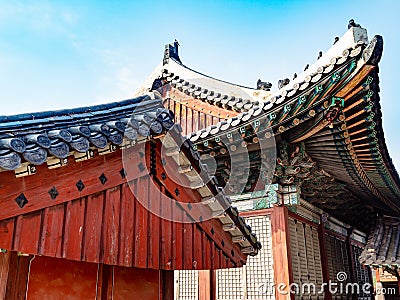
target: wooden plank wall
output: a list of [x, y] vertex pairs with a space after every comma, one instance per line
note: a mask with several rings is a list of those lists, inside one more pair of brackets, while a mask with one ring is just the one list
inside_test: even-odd
[[[21, 178], [15, 178], [14, 172], [0, 172], [0, 182], [8, 182], [0, 188], [0, 248], [31, 254], [65, 258], [76, 260], [114, 265], [167, 270], [182, 269], [213, 269], [240, 266], [246, 260], [246, 255], [242, 253], [238, 244], [233, 243], [231, 235], [223, 231], [221, 222], [215, 218], [203, 222], [195, 209], [189, 210], [171, 202], [165, 203], [161, 197], [162, 193], [181, 202], [199, 202], [201, 197], [196, 191], [183, 187], [179, 187], [180, 195], [175, 195], [176, 183], [169, 178], [162, 178], [165, 168], [171, 168], [170, 172], [176, 172], [173, 162], [162, 167], [160, 153], [157, 153], [156, 175], [147, 175], [150, 171], [144, 166], [150, 166], [149, 142], [145, 147], [131, 147], [124, 154], [125, 159], [129, 158], [132, 163], [123, 165], [121, 150], [105, 155], [98, 155], [96, 151], [93, 158], [86, 161], [77, 162], [70, 158], [67, 166], [55, 169], [48, 169], [45, 164], [37, 167], [37, 174]], [[183, 224], [160, 218], [145, 209], [135, 197], [127, 183], [127, 179], [138, 198], [147, 200], [152, 209], [173, 217], [190, 215], [192, 219], [199, 222]], [[14, 200], [22, 194], [29, 200], [25, 207], [20, 208]], [[49, 193], [50, 189], [57, 189], [58, 195], [53, 199]], [[161, 193], [148, 188], [152, 183]], [[77, 183], [83, 183], [85, 188], [79, 189]], [[101, 176], [107, 177], [106, 181], [99, 180]], [[166, 161], [171, 162], [172, 158], [167, 157]]]
[[42, 256], [21, 256], [13, 251], [0, 253], [0, 299], [11, 299], [15, 300], [32, 299], [50, 300], [55, 299], [96, 299], [100, 300], [123, 299], [170, 300], [168, 290], [172, 290], [173, 282], [167, 280], [168, 276], [161, 276], [164, 271], [154, 270], [144, 270], [136, 268], [129, 268], [82, 262]]
[[[131, 267], [171, 270], [183, 268], [194, 269], [212, 268], [216, 269], [234, 265], [238, 262], [228, 257], [216, 247], [210, 238], [201, 229], [198, 224], [177, 224], [167, 220], [161, 219], [144, 208], [134, 197], [127, 183], [123, 183], [115, 187], [71, 201], [15, 217], [0, 221], [0, 248], [18, 251], [30, 254], [50, 256], [90, 262]], [[145, 191], [151, 179], [147, 176], [133, 180], [132, 184], [134, 189]]]
[[170, 97], [165, 101], [164, 106], [174, 112], [175, 118], [175, 122], [181, 125], [184, 135], [189, 135], [193, 132], [198, 131], [207, 127], [218, 123], [224, 120], [238, 115], [239, 113], [221, 108], [207, 103], [198, 99], [194, 99], [183, 93], [173, 88], [170, 92]]
[[[298, 284], [309, 283], [314, 283], [317, 287], [321, 287], [323, 282], [323, 278], [318, 231], [318, 225], [299, 218], [294, 218], [292, 214], [289, 218], [290, 243], [292, 262], [293, 282]], [[317, 299], [321, 298], [321, 294], [311, 294], [306, 297], [312, 299]], [[301, 294], [296, 294], [294, 299], [301, 299]]]

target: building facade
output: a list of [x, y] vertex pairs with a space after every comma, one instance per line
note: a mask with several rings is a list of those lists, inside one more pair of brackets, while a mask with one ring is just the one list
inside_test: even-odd
[[[193, 70], [182, 63], [177, 44], [166, 46], [163, 62], [153, 73], [140, 91], [157, 90], [163, 95], [164, 106], [173, 111], [177, 122], [193, 144], [193, 149], [200, 153], [200, 159], [212, 169], [220, 185], [249, 222], [253, 225], [263, 246], [258, 256], [250, 258], [243, 269], [222, 270], [201, 274], [195, 271], [176, 274], [175, 299], [372, 299], [379, 288], [379, 274], [368, 266], [381, 267], [383, 262], [392, 273], [397, 271], [399, 199], [400, 180], [387, 151], [383, 134], [379, 92], [379, 63], [382, 55], [383, 43], [382, 37], [378, 35], [369, 40], [366, 29], [352, 26], [332, 47], [291, 81], [287, 78], [278, 82], [278, 91], [272, 92], [270, 83], [258, 80], [256, 88], [244, 87], [216, 79]], [[346, 292], [345, 287], [349, 282], [357, 285], [374, 284], [370, 291]], [[321, 292], [295, 290], [292, 294], [288, 289], [310, 285], [321, 288]], [[321, 286], [330, 281], [345, 288], [338, 291]], [[207, 295], [198, 295], [205, 281], [209, 287]]]

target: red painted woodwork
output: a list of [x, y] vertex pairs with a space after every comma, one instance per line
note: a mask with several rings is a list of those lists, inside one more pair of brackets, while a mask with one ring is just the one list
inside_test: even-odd
[[[291, 268], [292, 264], [291, 260], [289, 238], [288, 211], [287, 207], [283, 206], [278, 206], [273, 208], [273, 212], [271, 216], [272, 241], [273, 251], [274, 279], [277, 284], [284, 283], [287, 288], [285, 291], [289, 292], [288, 288], [289, 284], [293, 282], [293, 277]], [[277, 299], [288, 299], [293, 298], [294, 294], [289, 294], [291, 295], [281, 293], [276, 290], [275, 294]]]
[[28, 215], [19, 216], [16, 221], [16, 226], [19, 230], [17, 235], [15, 237], [14, 242], [19, 244], [18, 250], [22, 252], [27, 253], [36, 253], [37, 251], [40, 238], [41, 216], [39, 213], [36, 212]]
[[0, 239], [2, 246], [6, 249], [11, 249], [13, 246], [13, 237], [15, 221], [14, 219], [7, 219], [9, 220], [4, 220], [0, 221]]
[[35, 300], [78, 299], [139, 299], [158, 300], [161, 287], [161, 279], [159, 271], [155, 270], [145, 270], [141, 269], [111, 266], [53, 258], [37, 256], [31, 262], [29, 276], [27, 298]]
[[[103, 192], [98, 192], [98, 193], [90, 195], [87, 200], [86, 211], [90, 213], [86, 217], [85, 222], [85, 226], [86, 232], [83, 241], [85, 246], [83, 248], [83, 260], [86, 261], [96, 262], [100, 262], [100, 254], [99, 250], [101, 247], [101, 239], [102, 231], [103, 217], [104, 203], [107, 195]], [[124, 187], [121, 188], [123, 191]]]
[[194, 256], [193, 243], [193, 226], [195, 226], [191, 223], [184, 223], [183, 226], [183, 238], [185, 250], [184, 251], [185, 256], [184, 257], [183, 264], [183, 269], [192, 269], [193, 267]]
[[[186, 214], [181, 215], [185, 217], [184, 221], [189, 219], [186, 216], [190, 215], [190, 219], [197, 220], [196, 226], [204, 232], [204, 236], [202, 237], [203, 245], [202, 244], [203, 249], [208, 249], [208, 245], [204, 243], [206, 237], [214, 241], [216, 247], [220, 249], [229, 257], [231, 257], [233, 263], [232, 267], [238, 266], [239, 267], [243, 265], [246, 260], [246, 256], [242, 253], [239, 245], [232, 243], [232, 238], [230, 234], [223, 231], [223, 225], [219, 220], [211, 219], [202, 222], [201, 216], [210, 216], [212, 213], [210, 207], [203, 205], [196, 205], [191, 208], [185, 203], [197, 203], [201, 202], [201, 196], [195, 191], [183, 187], [190, 186], [189, 179], [181, 177], [181, 186], [178, 187], [179, 195], [175, 195], [174, 197], [186, 213]], [[171, 195], [174, 194], [177, 187], [176, 183], [167, 176], [164, 180], [160, 174], [173, 174], [176, 169], [176, 164], [172, 157], [163, 157], [164, 165], [158, 162], [156, 169], [156, 175], [159, 181]], [[157, 152], [156, 161], [161, 162], [162, 160], [160, 155], [161, 151], [161, 143], [157, 141]], [[212, 265], [208, 263], [211, 256], [206, 254], [206, 258], [203, 264], [207, 261], [207, 264], [203, 266], [203, 269], [210, 269]], [[176, 207], [172, 211], [177, 212]]]
[[[80, 260], [81, 258], [83, 237], [84, 231], [83, 231], [85, 215], [86, 202], [86, 198], [82, 198], [69, 202], [66, 205], [67, 209], [65, 215], [66, 215], [65, 222], [64, 244], [63, 251], [63, 257], [76, 260]], [[16, 247], [15, 250], [19, 250], [19, 247]], [[33, 254], [36, 252], [31, 252], [29, 253]]]
[[10, 265], [9, 266], [10, 261], [10, 257], [11, 253], [7, 252], [8, 253], [0, 253], [0, 299], [5, 299], [6, 295], [7, 283]]
[[187, 135], [191, 133], [205, 128], [208, 126], [216, 124], [224, 120], [238, 115], [238, 112], [221, 108], [198, 99], [192, 98], [176, 89], [172, 88], [169, 95], [170, 99], [164, 103], [165, 107], [173, 111], [175, 115], [175, 122], [180, 124], [184, 135]]
[[160, 272], [160, 282], [161, 280], [160, 294], [159, 299], [169, 300], [174, 299], [174, 271], [170, 271], [162, 270]]
[[120, 243], [119, 258], [118, 265], [129, 266], [133, 264], [133, 260], [134, 250], [133, 252], [135, 225], [135, 212], [136, 202], [134, 197], [128, 185], [123, 185], [121, 189], [121, 210], [120, 223], [121, 221], [120, 230]]
[[133, 268], [119, 267], [113, 267], [113, 279], [114, 283], [113, 290], [113, 300], [141, 299], [152, 300], [159, 300], [159, 289], [161, 288], [159, 271], [153, 270], [146, 270]]
[[[242, 253], [239, 245], [233, 243], [230, 234], [223, 231], [221, 221], [214, 219], [201, 221], [200, 215], [210, 215], [209, 207], [202, 205], [200, 210], [191, 210], [185, 205], [179, 210], [170, 202], [163, 201], [161, 194], [149, 188], [150, 184], [154, 185], [165, 194], [176, 197], [180, 202], [200, 202], [200, 195], [193, 189], [178, 186], [180, 192], [179, 197], [175, 195], [176, 184], [168, 178], [164, 180], [159, 176], [165, 170], [161, 163], [160, 153], [157, 154], [156, 175], [147, 175], [149, 170], [139, 171], [138, 161], [149, 167], [149, 150], [143, 158], [134, 146], [127, 154], [134, 163], [129, 164], [127, 174], [130, 187], [120, 173], [122, 167], [121, 150], [105, 156], [96, 156], [89, 160], [77, 163], [72, 161], [65, 167], [50, 170], [42, 166], [38, 166], [38, 174], [16, 179], [13, 172], [0, 172], [0, 179], [15, 185], [13, 190], [8, 183], [0, 192], [0, 248], [36, 255], [65, 258], [71, 260], [130, 267], [171, 270], [176, 269], [197, 269], [241, 266], [247, 257]], [[156, 212], [160, 211], [178, 215], [183, 219], [189, 217], [199, 222], [193, 224], [181, 224], [162, 219], [145, 208], [135, 197], [130, 188], [134, 189], [136, 195]], [[22, 191], [30, 202], [23, 208], [19, 208], [14, 200]], [[177, 167], [172, 158], [166, 157], [167, 167], [174, 171]], [[48, 192], [54, 186], [60, 194], [53, 201]], [[75, 185], [80, 180], [84, 181], [85, 187], [80, 193]], [[103, 186], [99, 178], [102, 173], [108, 178]]]
[[[215, 245], [198, 224], [178, 224], [162, 219], [147, 211], [133, 196], [126, 183], [109, 190], [44, 209], [35, 212], [5, 220], [1, 222], [1, 232], [6, 238], [0, 241], [0, 248], [19, 251], [26, 253], [93, 262], [100, 262], [115, 265], [157, 269], [190, 268], [220, 268], [219, 261], [212, 258], [211, 252]], [[134, 186], [146, 186], [150, 180], [149, 176], [135, 180]], [[225, 247], [234, 247], [229, 235], [220, 233], [219, 238], [224, 238]], [[202, 225], [206, 230], [210, 230], [211, 225], [205, 220]], [[221, 228], [214, 224], [215, 236]], [[234, 264], [241, 257], [239, 252], [234, 259]], [[131, 210], [122, 210], [121, 202], [124, 208], [131, 208]], [[10, 240], [14, 240], [14, 244], [11, 248]], [[203, 263], [204, 254], [207, 265]], [[154, 230], [150, 230], [149, 226], [154, 226]], [[226, 250], [225, 257], [230, 254]]]
[[98, 268], [97, 264], [78, 262], [62, 259], [36, 256], [31, 263], [29, 275], [29, 280], [27, 296], [28, 299], [48, 300], [65, 299], [75, 300], [82, 299], [96, 299], [96, 284]]
[[212, 287], [211, 272], [213, 271], [207, 270], [202, 270], [200, 271], [199, 272], [199, 300], [210, 300], [211, 293]]
[[[108, 189], [126, 182], [126, 179], [122, 178], [120, 171], [123, 168], [121, 154], [121, 149], [115, 152], [107, 155], [97, 155], [95, 150], [95, 158], [80, 162], [75, 162], [71, 156], [68, 165], [60, 168], [52, 169], [48, 169], [45, 164], [37, 166], [37, 174], [21, 178], [16, 178], [13, 171], [0, 172], [0, 220], [16, 216], [80, 198]], [[145, 163], [145, 159], [136, 152], [133, 146], [130, 151], [124, 152], [124, 155], [129, 155], [131, 160], [135, 160], [135, 164], [127, 164], [128, 169], [126, 171], [129, 176], [129, 180], [139, 178], [145, 174], [147, 170], [141, 172], [138, 166], [140, 162]], [[23, 192], [29, 202], [22, 209], [13, 201]], [[47, 192], [54, 186], [60, 194], [53, 200]], [[84, 190], [80, 191], [76, 188], [76, 183], [80, 180], [85, 184]], [[104, 185], [100, 182], [99, 177], [103, 172], [107, 178], [107, 180]]]
[[0, 252], [0, 299], [24, 300], [26, 295], [27, 284], [29, 265], [29, 261], [33, 258], [28, 256], [21, 256], [14, 252]]

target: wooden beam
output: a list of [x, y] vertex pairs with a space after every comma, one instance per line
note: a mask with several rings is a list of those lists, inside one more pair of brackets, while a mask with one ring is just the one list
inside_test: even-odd
[[[80, 162], [76, 162], [70, 157], [68, 166], [49, 170], [45, 164], [37, 166], [37, 174], [23, 178], [16, 178], [14, 173], [9, 171], [0, 173], [0, 182], [8, 182], [1, 187], [0, 208], [0, 220], [5, 219], [38, 210], [83, 197], [108, 189], [140, 177], [144, 175], [145, 170], [141, 171], [139, 166], [141, 162], [144, 166], [144, 160], [138, 152], [135, 147], [124, 150], [124, 160], [129, 160], [134, 161], [137, 165], [126, 165], [126, 178], [122, 176], [120, 172], [124, 168], [121, 149], [103, 157], [98, 155], [91, 159]], [[22, 192], [29, 202], [22, 209], [16, 204], [15, 200]], [[56, 189], [58, 194], [53, 200], [49, 193], [53, 186]], [[103, 173], [107, 179], [103, 185], [98, 177]], [[80, 180], [84, 185], [83, 189], [79, 190], [76, 185]]]
[[273, 214], [274, 208], [266, 208], [268, 209], [264, 209], [252, 211], [246, 211], [240, 212], [240, 215], [244, 217], [248, 217], [265, 216]]
[[111, 299], [112, 295], [111, 294], [113, 288], [112, 285], [112, 276], [110, 276], [112, 266], [110, 266], [103, 264], [98, 264], [97, 282], [96, 291], [96, 300], [106, 300]]

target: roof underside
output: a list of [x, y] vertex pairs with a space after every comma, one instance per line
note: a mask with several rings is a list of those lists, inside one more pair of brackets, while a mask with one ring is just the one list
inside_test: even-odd
[[[162, 77], [163, 84], [183, 92], [194, 99], [198, 99], [227, 110], [234, 110], [242, 113], [232, 118], [191, 134], [190, 138], [205, 160], [209, 159], [217, 161], [216, 173], [221, 185], [227, 184], [231, 187], [234, 180], [231, 175], [233, 158], [248, 154], [250, 161], [245, 191], [252, 191], [263, 186], [257, 183], [268, 177], [269, 168], [275, 163], [265, 164], [265, 156], [260, 149], [262, 140], [275, 139], [267, 143], [271, 148], [276, 142], [278, 151], [277, 160], [273, 181], [285, 184], [297, 183], [301, 185], [302, 198], [345, 220], [349, 223], [363, 230], [368, 230], [371, 224], [367, 217], [374, 218], [378, 212], [395, 215], [400, 213], [400, 180], [387, 151], [383, 134], [379, 94], [379, 71], [378, 64], [382, 54], [383, 44], [381, 36], [375, 36], [369, 43], [366, 30], [361, 28], [351, 28], [338, 42], [294, 81], [275, 93], [266, 93], [264, 97], [239, 98], [236, 94], [237, 87], [208, 78], [192, 83], [189, 77], [195, 78], [196, 74], [191, 73], [189, 69], [174, 61], [165, 65]], [[202, 87], [201, 82], [206, 82], [208, 87]], [[242, 170], [244, 175], [248, 170]], [[234, 95], [230, 94], [233, 89]]]

